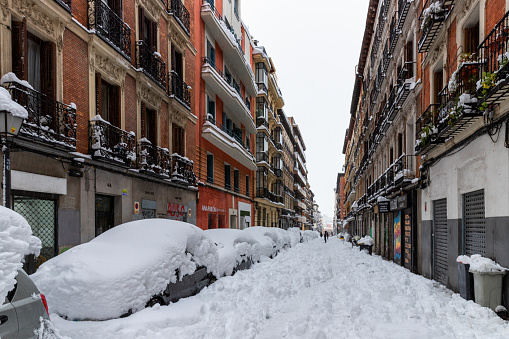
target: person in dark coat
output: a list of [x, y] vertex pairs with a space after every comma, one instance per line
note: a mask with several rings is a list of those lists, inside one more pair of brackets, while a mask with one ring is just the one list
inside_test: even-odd
[[328, 232], [326, 231], [324, 232], [324, 236], [325, 244], [327, 242], [328, 234]]

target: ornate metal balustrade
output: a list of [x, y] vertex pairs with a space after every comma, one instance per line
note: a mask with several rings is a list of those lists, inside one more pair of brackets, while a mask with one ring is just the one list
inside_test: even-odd
[[149, 141], [144, 138], [138, 141], [137, 148], [137, 167], [140, 171], [159, 176], [166, 178], [170, 178], [170, 155], [168, 150], [154, 145]]
[[166, 7], [167, 12], [173, 15], [188, 35], [190, 35], [190, 16], [189, 12], [182, 2], [181, 0], [167, 0], [167, 9]]
[[96, 34], [102, 38], [120, 52], [131, 61], [131, 31], [129, 26], [123, 22], [121, 18], [107, 5], [101, 0], [88, 0], [88, 28], [94, 30]]
[[418, 50], [420, 53], [424, 53], [428, 52], [435, 38], [438, 34], [444, 22], [452, 9], [454, 1], [452, 0], [442, 0], [438, 1], [434, 0], [427, 0], [423, 7], [419, 20], [421, 27], [421, 36], [418, 42]]
[[411, 1], [407, 0], [399, 0], [398, 3], [398, 20], [397, 27], [398, 31], [401, 31], [405, 22], [411, 5]]
[[127, 132], [103, 120], [100, 117], [92, 119], [89, 123], [89, 151], [93, 157], [111, 161], [122, 164], [128, 167], [133, 167], [136, 161], [136, 151], [135, 134], [132, 132]]
[[172, 168], [171, 177], [172, 181], [178, 182], [187, 185], [192, 186], [196, 186], [196, 177], [194, 171], [194, 166], [193, 162], [187, 158], [175, 153], [171, 155], [171, 170]]
[[416, 135], [415, 154], [420, 155], [432, 149], [436, 144], [436, 140], [438, 132], [437, 124], [439, 120], [440, 106], [439, 104], [432, 104], [428, 106], [428, 107], [416, 121]]
[[166, 81], [167, 77], [166, 70], [166, 63], [162, 61], [161, 57], [151, 50], [147, 44], [143, 41], [137, 41], [136, 46], [136, 67], [140, 69], [149, 77], [158, 84], [161, 88], [166, 89]]
[[179, 101], [189, 110], [191, 109], [191, 93], [189, 85], [182, 80], [175, 71], [172, 70], [168, 75], [168, 83], [169, 95], [172, 95]]
[[21, 84], [7, 81], [4, 85], [10, 93], [13, 100], [25, 108], [28, 112], [28, 117], [24, 122], [20, 130], [20, 136], [30, 140], [49, 144], [55, 147], [76, 150], [76, 108], [73, 106], [66, 105]]

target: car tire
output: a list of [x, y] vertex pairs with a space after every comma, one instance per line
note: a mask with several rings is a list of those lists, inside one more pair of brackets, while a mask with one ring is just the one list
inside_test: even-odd
[[159, 306], [164, 306], [166, 305], [163, 298], [160, 296], [154, 296], [148, 301], [145, 307], [147, 308], [155, 306], [157, 304], [161, 305]]

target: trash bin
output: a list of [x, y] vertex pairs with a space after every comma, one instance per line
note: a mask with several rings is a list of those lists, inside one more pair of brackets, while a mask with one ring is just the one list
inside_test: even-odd
[[473, 274], [469, 272], [470, 264], [466, 263], [458, 262], [459, 289], [460, 295], [463, 298], [467, 300], [474, 300], [474, 278]]
[[360, 251], [364, 250], [364, 249], [368, 251], [369, 255], [372, 255], [372, 249], [373, 245], [359, 244], [359, 249]]
[[495, 311], [496, 307], [502, 303], [502, 286], [503, 276], [505, 275], [505, 271], [486, 272], [470, 271], [474, 276], [474, 286], [475, 302], [481, 305], [481, 306], [488, 307]]

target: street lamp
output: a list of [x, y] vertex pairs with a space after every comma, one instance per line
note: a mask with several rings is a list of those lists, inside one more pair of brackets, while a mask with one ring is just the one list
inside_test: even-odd
[[[355, 218], [355, 231], [357, 234], [358, 229], [357, 224], [357, 217], [358, 205], [357, 201], [354, 201], [354, 202], [351, 207], [352, 210], [354, 214]], [[357, 235], [356, 233], [355, 235]]]
[[[14, 110], [0, 109], [0, 136], [2, 145], [3, 157], [3, 187], [4, 189], [3, 206], [11, 209], [11, 177], [10, 156], [9, 139], [17, 136], [25, 117], [28, 115], [25, 109], [20, 112], [18, 103], [18, 107], [14, 107]], [[14, 102], [10, 102], [12, 107]], [[11, 108], [7, 105], [8, 108]], [[3, 108], [2, 104], [1, 108]]]

